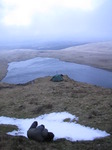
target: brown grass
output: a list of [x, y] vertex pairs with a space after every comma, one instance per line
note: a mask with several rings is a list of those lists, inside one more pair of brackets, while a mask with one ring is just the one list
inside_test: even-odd
[[[112, 132], [112, 89], [106, 89], [95, 86], [90, 85], [76, 82], [70, 79], [66, 76], [64, 76], [64, 81], [60, 82], [54, 82], [50, 81], [51, 77], [41, 78], [37, 79], [33, 82], [29, 82], [29, 83], [24, 85], [20, 85], [6, 84], [0, 83], [0, 116], [5, 116], [21, 118], [30, 118], [39, 116], [46, 113], [57, 112], [67, 111], [79, 117], [79, 121], [80, 124], [100, 129], [100, 130], [104, 130], [111, 134]], [[112, 136], [102, 139], [98, 139], [91, 142], [87, 141], [88, 142], [71, 142], [63, 139], [48, 143], [41, 144], [37, 142], [31, 141], [24, 137], [13, 137], [5, 134], [6, 132], [12, 128], [12, 127], [0, 125], [0, 134], [1, 132], [0, 139], [0, 149], [34, 149], [32, 150], [40, 149], [44, 149], [48, 150], [55, 149], [53, 150], [60, 149], [58, 150], [67, 149], [73, 150], [75, 149], [84, 150], [88, 149], [95, 150], [93, 149], [104, 150], [111, 150], [112, 142]]]
[[[99, 87], [73, 81], [66, 76], [64, 76], [64, 81], [60, 82], [54, 82], [50, 81], [51, 77], [41, 78], [23, 85], [16, 85], [10, 84], [0, 83], [0, 116], [5, 116], [21, 118], [30, 118], [39, 116], [46, 113], [67, 111], [79, 117], [79, 121], [80, 124], [100, 129], [105, 131], [111, 134], [110, 136], [102, 139], [97, 139], [93, 141], [81, 142], [72, 142], [62, 139], [53, 142], [47, 143], [40, 143], [33, 141], [27, 139], [27, 138], [19, 136], [20, 137], [15, 137], [5, 134], [8, 132], [18, 128], [14, 126], [4, 125], [0, 125], [0, 150], [38, 150], [75, 150], [111, 150], [112, 148], [112, 89], [106, 89]], [[105, 69], [112, 71], [112, 41], [108, 42], [105, 42], [89, 44], [73, 47], [58, 51], [47, 51], [25, 50], [20, 50], [0, 51], [0, 79], [1, 81], [7, 72], [8, 63], [14, 61], [19, 61], [37, 57], [37, 56], [58, 58], [61, 60], [73, 62], [82, 64], [86, 64], [92, 66]], [[64, 120], [68, 122], [68, 119]]]

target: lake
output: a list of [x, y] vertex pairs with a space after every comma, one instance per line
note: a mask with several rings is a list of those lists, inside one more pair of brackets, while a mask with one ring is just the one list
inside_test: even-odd
[[90, 66], [67, 62], [61, 61], [59, 59], [49, 58], [44, 58], [38, 57], [36, 58], [24, 61], [17, 62], [13, 62], [9, 63], [8, 72], [6, 76], [1, 82], [11, 83], [16, 84], [23, 84], [33, 80], [40, 77], [51, 76], [58, 74], [68, 75], [70, 78], [76, 81], [83, 82], [95, 85], [100, 86], [107, 88], [112, 88], [112, 72], [107, 71], [102, 69], [95, 68]]

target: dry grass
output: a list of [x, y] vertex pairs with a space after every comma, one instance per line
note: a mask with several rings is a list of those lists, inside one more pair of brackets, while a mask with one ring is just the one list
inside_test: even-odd
[[[0, 83], [0, 116], [4, 115], [5, 116], [21, 118], [27, 118], [36, 117], [45, 113], [58, 112], [67, 111], [79, 117], [79, 122], [80, 124], [104, 130], [111, 134], [112, 130], [111, 126], [112, 124], [112, 89], [106, 89], [86, 84], [76, 82], [70, 79], [66, 76], [64, 76], [64, 81], [60, 82], [54, 82], [50, 81], [51, 77], [41, 78], [37, 79], [33, 82], [29, 82], [29, 83], [24, 85], [20, 85], [6, 84]], [[112, 136], [102, 139], [96, 140], [92, 142], [72, 142], [64, 140], [58, 140], [54, 142], [41, 144], [42, 143], [37, 143], [33, 141], [28, 140], [27, 138], [21, 137], [12, 137], [5, 134], [9, 129], [10, 131], [12, 127], [0, 126], [1, 131], [0, 142], [0, 149], [34, 149], [32, 150], [40, 149], [53, 150], [60, 149], [58, 150], [68, 149], [72, 150], [76, 149], [83, 150], [89, 149], [94, 150], [94, 149], [103, 150], [110, 150], [112, 143]]]
[[[84, 142], [71, 142], [63, 139], [48, 143], [45, 142], [44, 144], [29, 140], [27, 138], [19, 136], [20, 137], [13, 137], [6, 134], [8, 132], [17, 128], [14, 126], [0, 125], [0, 150], [38, 150], [74, 150], [74, 149], [81, 150], [112, 150], [112, 89], [106, 89], [95, 86], [90, 85], [76, 82], [70, 79], [66, 76], [64, 76], [64, 81], [56, 83], [50, 81], [51, 77], [41, 78], [27, 84], [21, 85], [17, 85], [0, 83], [0, 116], [5, 116], [21, 118], [29, 118], [36, 117], [45, 113], [58, 112], [67, 111], [79, 117], [79, 122], [80, 124], [104, 130], [111, 134], [109, 137], [101, 139], [97, 139], [91, 142], [90, 141]], [[8, 63], [14, 61], [19, 61], [37, 57], [37, 56], [58, 58], [62, 60], [74, 62], [94, 66], [99, 68], [103, 68], [112, 71], [112, 42], [108, 42], [104, 43], [97, 43], [78, 46], [58, 51], [47, 51], [25, 50], [20, 50], [0, 51], [0, 80], [6, 75], [7, 71]]]

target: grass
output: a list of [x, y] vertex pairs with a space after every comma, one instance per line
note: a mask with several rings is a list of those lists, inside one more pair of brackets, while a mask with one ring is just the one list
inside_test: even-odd
[[[31, 118], [39, 116], [46, 113], [57, 112], [67, 111], [76, 116], [79, 117], [78, 123], [88, 126], [100, 129], [100, 130], [104, 130], [109, 133], [112, 134], [112, 127], [111, 128], [112, 122], [112, 89], [106, 89], [99, 87], [73, 81], [66, 76], [64, 76], [64, 82], [54, 82], [50, 81], [51, 77], [42, 78], [36, 79], [33, 83], [29, 82], [28, 84], [21, 85], [6, 84], [0, 83], [0, 116], [5, 116], [21, 118]], [[29, 149], [36, 150], [36, 149], [43, 150], [72, 150], [76, 149], [81, 150], [111, 150], [112, 146], [112, 135], [109, 136], [109, 137], [94, 140], [94, 141], [71, 142], [64, 139], [59, 140], [47, 143], [48, 142], [41, 143], [30, 140], [24, 137], [18, 136], [20, 137], [15, 137], [5, 134], [8, 132], [17, 128], [14, 126], [0, 125], [0, 150], [15, 150], [13, 149], [21, 150], [25, 150]], [[69, 121], [69, 118], [65, 120], [65, 121]]]

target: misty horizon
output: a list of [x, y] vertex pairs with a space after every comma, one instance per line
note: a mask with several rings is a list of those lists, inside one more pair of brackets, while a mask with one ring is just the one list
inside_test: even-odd
[[70, 0], [69, 2], [66, 0], [58, 1], [52, 0], [44, 0], [40, 1], [32, 0], [27, 1], [25, 0], [10, 0], [10, 2], [7, 0], [2, 0], [0, 3], [0, 47], [5, 48], [9, 46], [18, 47], [17, 45], [24, 48], [26, 45], [32, 47], [36, 47], [33, 45], [37, 44], [37, 47], [44, 45], [47, 43], [51, 43], [52, 44], [57, 42], [57, 44], [61, 43], [68, 42], [67, 46], [77, 44], [98, 41], [103, 41], [112, 40], [112, 0], [98, 0], [100, 1], [92, 0], [79, 0], [78, 2], [75, 0]]

